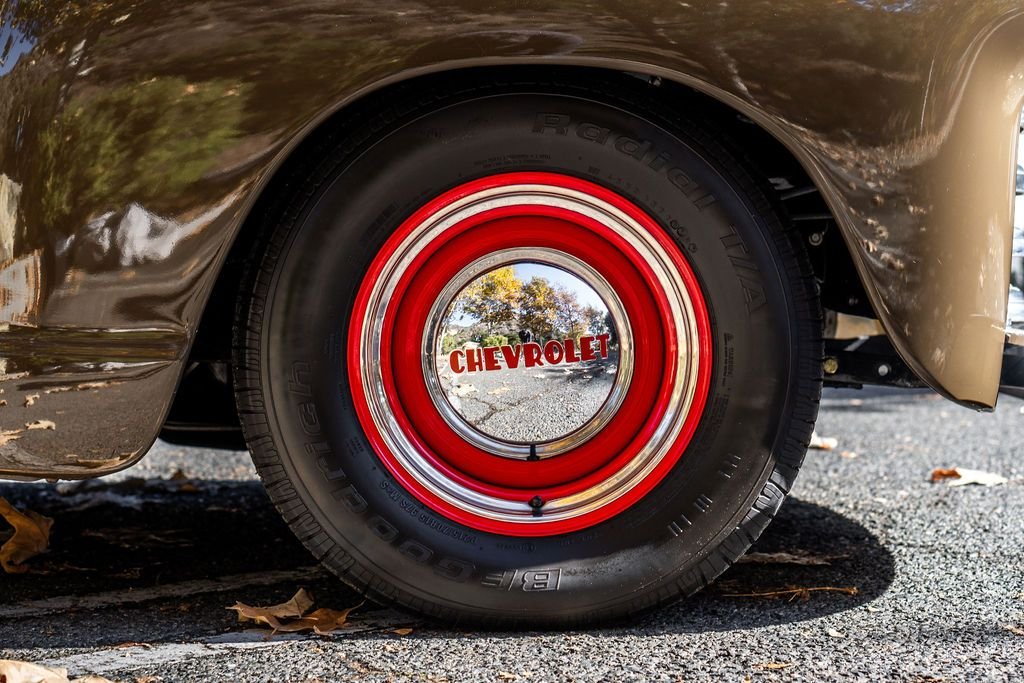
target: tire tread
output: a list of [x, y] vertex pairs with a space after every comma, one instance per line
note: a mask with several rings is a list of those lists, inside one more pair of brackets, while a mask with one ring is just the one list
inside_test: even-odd
[[[356, 107], [314, 138], [285, 170], [287, 176], [279, 191], [260, 211], [254, 248], [244, 265], [242, 285], [235, 313], [233, 352], [237, 405], [245, 437], [270, 499], [300, 540], [314, 556], [350, 586], [377, 601], [391, 602], [448, 622], [467, 622], [466, 616], [452, 608], [424, 600], [403, 591], [358, 564], [346, 551], [332, 542], [291, 486], [271, 434], [260, 371], [261, 331], [275, 266], [291, 233], [315, 197], [354, 155], [371, 144], [376, 135], [400, 122], [464, 98], [517, 87], [550, 89], [596, 99], [628, 110], [639, 111], [670, 130], [680, 131], [729, 174], [727, 179], [746, 196], [753, 214], [760, 217], [792, 295], [790, 306], [796, 329], [791, 352], [795, 378], [784, 432], [779, 437], [774, 466], [741, 522], [696, 568], [652, 590], [632, 594], [627, 605], [618, 604], [583, 614], [552, 616], [545, 625], [555, 627], [583, 626], [613, 618], [630, 618], [692, 594], [709, 584], [745, 553], [774, 518], [791, 489], [809, 444], [821, 395], [822, 377], [822, 313], [812, 267], [801, 237], [766, 184], [755, 179], [741, 153], [733, 148], [712, 122], [691, 120], [657, 96], [654, 88], [625, 87], [619, 78], [595, 75], [587, 78], [535, 78], [535, 71], [521, 77], [488, 79], [422, 90], [414, 86], [396, 88], [371, 104]], [[524, 624], [511, 615], [497, 613], [470, 619], [484, 627], [537, 627], [536, 619]]]

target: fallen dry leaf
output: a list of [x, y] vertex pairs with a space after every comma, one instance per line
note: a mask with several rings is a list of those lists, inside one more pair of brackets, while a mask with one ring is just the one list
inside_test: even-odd
[[301, 632], [311, 630], [318, 635], [324, 635], [342, 627], [346, 624], [349, 613], [361, 606], [362, 604], [342, 610], [336, 610], [325, 608], [320, 608], [297, 620], [282, 624], [274, 629], [279, 632]]
[[756, 664], [755, 668], [763, 670], [780, 670], [795, 666], [795, 662], [766, 662], [764, 663]]
[[930, 478], [932, 482], [946, 481], [948, 486], [962, 486], [975, 484], [983, 486], [993, 486], [1005, 484], [1008, 480], [1000, 475], [988, 472], [958, 467], [952, 468], [937, 468], [932, 471]]
[[24, 400], [24, 407], [30, 407], [34, 405], [36, 401], [40, 398], [40, 394], [34, 394], [27, 396]]
[[413, 628], [391, 628], [391, 633], [401, 636], [407, 636], [413, 632]]
[[846, 638], [845, 634], [833, 628], [829, 628], [826, 632], [830, 637], [835, 638]]
[[937, 468], [932, 471], [930, 479], [932, 482], [936, 482], [948, 479], [956, 479], [960, 476], [956, 468]]
[[1011, 625], [1005, 625], [1004, 629], [1009, 632], [1019, 636], [1024, 636], [1024, 627], [1019, 626], [1010, 624]]
[[15, 508], [5, 498], [0, 498], [0, 516], [14, 528], [14, 533], [0, 548], [0, 564], [6, 573], [23, 573], [29, 568], [22, 563], [47, 550], [53, 520], [33, 511], [23, 513]]
[[43, 419], [28, 423], [24, 426], [29, 430], [55, 430], [56, 424], [52, 421]]
[[788, 597], [790, 602], [797, 599], [804, 601], [809, 599], [811, 594], [815, 592], [836, 592], [845, 594], [851, 596], [856, 596], [859, 592], [856, 587], [843, 587], [823, 586], [821, 587], [789, 587], [781, 589], [743, 593], [723, 593], [722, 595], [726, 597], [752, 597], [765, 598]]
[[0, 447], [19, 438], [23, 431], [24, 430], [0, 430]]
[[35, 664], [13, 660], [0, 660], [0, 682], [7, 683], [113, 683], [108, 679], [97, 676], [88, 676], [69, 680], [67, 669], [45, 667]]
[[288, 602], [269, 607], [255, 607], [236, 602], [234, 606], [226, 608], [237, 611], [240, 622], [251, 621], [269, 626], [274, 633], [281, 632], [290, 633], [312, 631], [319, 635], [324, 635], [344, 626], [350, 613], [364, 604], [342, 610], [323, 608], [308, 612], [313, 605], [312, 596], [304, 589], [300, 589]]
[[756, 552], [748, 553], [739, 559], [736, 563], [773, 564], [789, 564], [811, 566], [829, 566], [831, 560], [845, 558], [841, 555], [815, 556], [803, 551], [795, 551], [792, 553], [786, 552], [764, 553]]
[[290, 619], [302, 617], [313, 605], [313, 599], [306, 589], [301, 587], [289, 601], [269, 607], [250, 606], [240, 602], [226, 609], [237, 611], [239, 622], [251, 621], [271, 626], [275, 630], [279, 630], [281, 625], [280, 619]]
[[812, 432], [811, 440], [808, 448], [822, 450], [834, 450], [838, 445], [838, 441], [836, 438], [819, 436], [816, 432]]

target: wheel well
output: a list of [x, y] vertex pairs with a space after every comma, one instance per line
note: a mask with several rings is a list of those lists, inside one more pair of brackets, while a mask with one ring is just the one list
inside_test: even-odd
[[[254, 224], [271, 208], [276, 200], [292, 190], [292, 164], [306, 151], [319, 146], [367, 110], [379, 106], [382, 100], [396, 101], [437, 88], [459, 89], [461, 83], [479, 76], [479, 72], [501, 70], [510, 75], [538, 69], [551, 70], [549, 66], [475, 68], [422, 76], [383, 87], [349, 104], [319, 124], [292, 151], [262, 189], [232, 245], [201, 318], [186, 368], [161, 437], [179, 443], [241, 446], [223, 435], [239, 431], [233, 398], [230, 368], [233, 323], [239, 283], [257, 237]], [[699, 117], [721, 131], [722, 142], [748, 165], [753, 175], [771, 189], [784, 216], [795, 223], [805, 238], [820, 287], [823, 306], [829, 310], [874, 317], [851, 258], [829, 208], [798, 160], [785, 146], [755, 122], [725, 104], [686, 85], [638, 73], [618, 72], [621, 76], [642, 79], [664, 99], [677, 107], [685, 107], [690, 117]], [[585, 77], [588, 72], [608, 74], [610, 70], [585, 67], [566, 67]]]

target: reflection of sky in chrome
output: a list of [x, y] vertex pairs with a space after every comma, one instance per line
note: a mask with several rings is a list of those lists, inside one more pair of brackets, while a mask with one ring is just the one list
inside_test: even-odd
[[525, 283], [533, 277], [541, 277], [547, 279], [553, 286], [560, 287], [575, 293], [581, 306], [585, 307], [589, 305], [602, 310], [607, 309], [599, 295], [588, 285], [580, 279], [563, 270], [546, 265], [530, 263], [518, 263], [513, 266], [516, 277]]
[[12, 27], [6, 22], [0, 21], [0, 58], [0, 77], [11, 71], [18, 62], [22, 55], [26, 54], [32, 50], [34, 43], [29, 37], [24, 35], [18, 28]]

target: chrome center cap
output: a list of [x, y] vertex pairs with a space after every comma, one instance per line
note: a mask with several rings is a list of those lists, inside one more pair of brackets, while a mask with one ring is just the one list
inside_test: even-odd
[[633, 370], [633, 339], [620, 298], [594, 269], [571, 255], [549, 248], [505, 250], [470, 263], [449, 282], [432, 308], [424, 334], [424, 376], [434, 404], [451, 428], [469, 443], [494, 454], [517, 459], [542, 459], [573, 449], [601, 431], [621, 405]]

